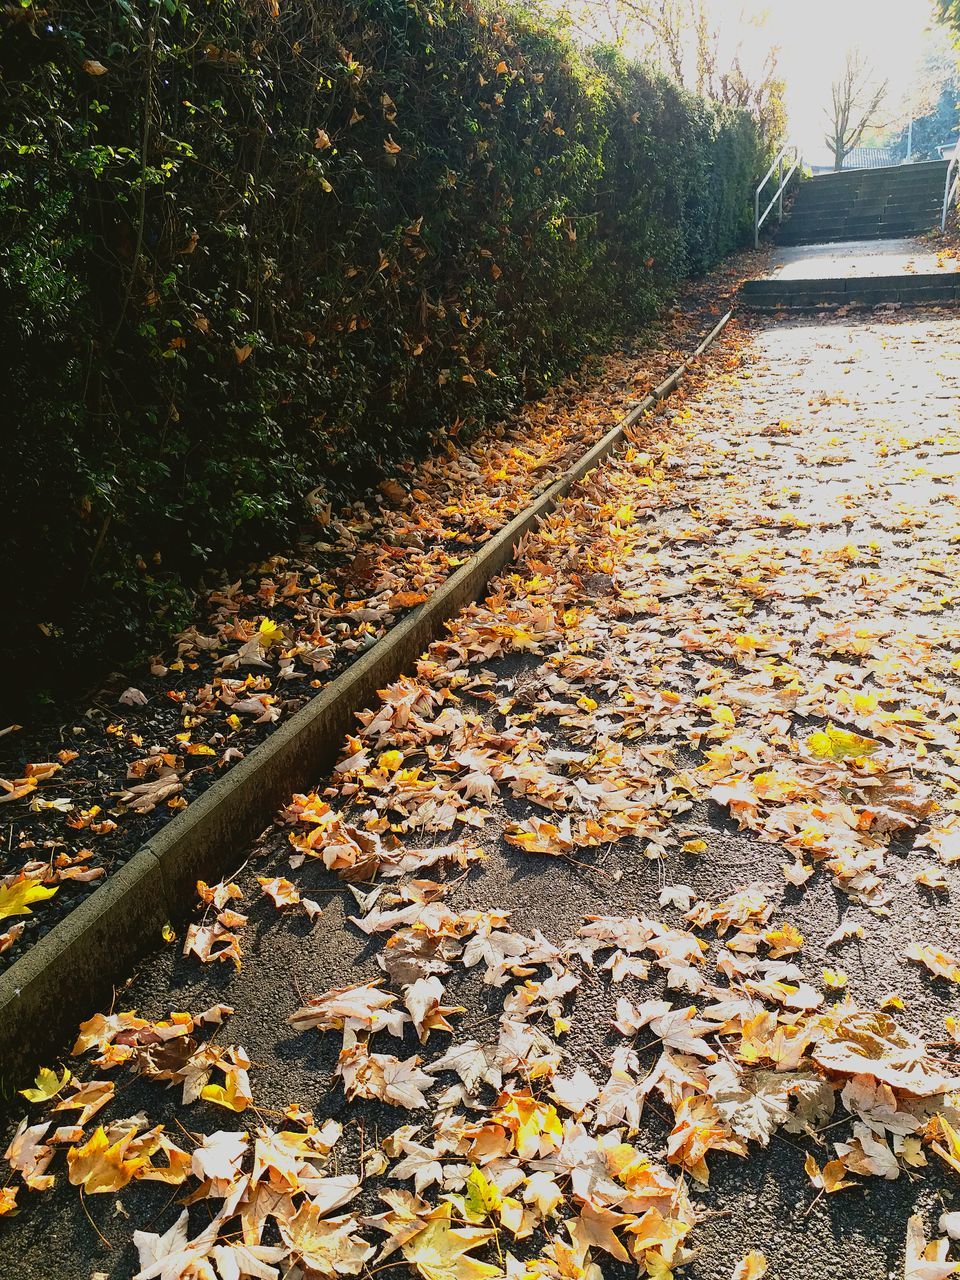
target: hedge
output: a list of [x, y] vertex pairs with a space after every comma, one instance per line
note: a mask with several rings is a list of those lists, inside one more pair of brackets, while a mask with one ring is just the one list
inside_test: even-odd
[[610, 334], [640, 325], [680, 277], [704, 270], [750, 234], [749, 190], [764, 159], [750, 118], [690, 96], [662, 78], [603, 49], [585, 55], [541, 17], [445, 0], [45, 0], [18, 0], [0, 16], [0, 317], [8, 424], [0, 544], [16, 612], [0, 643], [25, 679], [108, 661], [175, 622], [204, 566], [224, 567], [290, 534], [303, 515], [304, 495], [319, 483], [336, 492], [367, 483], [391, 463], [508, 410]]

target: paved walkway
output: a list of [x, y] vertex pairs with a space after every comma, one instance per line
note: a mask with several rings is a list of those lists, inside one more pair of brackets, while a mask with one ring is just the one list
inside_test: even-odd
[[773, 252], [767, 277], [795, 280], [837, 278], [861, 278], [905, 274], [948, 273], [957, 271], [957, 262], [926, 241], [913, 239], [867, 240], [777, 247]]
[[[209, 1276], [270, 1275], [299, 1258], [324, 1275], [415, 1269], [427, 1280], [531, 1279], [637, 1275], [727, 1280], [750, 1249], [766, 1255], [771, 1280], [879, 1280], [902, 1275], [910, 1215], [929, 1238], [960, 1184], [935, 1149], [947, 1150], [957, 1063], [957, 949], [960, 613], [960, 318], [916, 313], [883, 319], [782, 322], [732, 330], [705, 364], [710, 378], [673, 401], [557, 511], [484, 606], [467, 611], [414, 677], [387, 692], [316, 797], [298, 800], [227, 887], [207, 892], [183, 957], [183, 933], [119, 995], [113, 1015], [88, 1026], [78, 1075], [110, 1083], [87, 1088], [88, 1113], [33, 1105], [14, 1162], [53, 1189], [19, 1192], [22, 1213], [0, 1225], [0, 1277]], [[154, 1021], [226, 1003], [223, 1023]]]

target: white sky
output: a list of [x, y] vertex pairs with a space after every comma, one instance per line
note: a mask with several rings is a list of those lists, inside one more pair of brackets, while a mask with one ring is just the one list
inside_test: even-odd
[[[908, 86], [916, 82], [920, 59], [926, 50], [950, 47], [945, 36], [933, 23], [933, 0], [706, 0], [714, 25], [721, 30], [728, 57], [741, 42], [745, 66], [759, 65], [771, 44], [780, 47], [779, 70], [786, 83], [791, 140], [799, 143], [808, 162], [825, 163], [831, 159], [822, 138], [825, 130], [824, 108], [830, 104], [830, 90], [850, 49], [858, 49], [876, 71], [878, 79], [891, 81], [882, 123], [907, 123], [902, 101]], [[581, 0], [548, 0], [557, 7], [576, 11]]]
[[[920, 57], [931, 44], [931, 0], [766, 0], [711, 0], [716, 21], [735, 43], [737, 30], [742, 34], [745, 48], [763, 49], [774, 43], [780, 47], [780, 68], [786, 83], [791, 135], [801, 145], [809, 161], [827, 160], [823, 139], [825, 106], [829, 104], [831, 87], [850, 48], [858, 48], [875, 69], [880, 79], [890, 79], [887, 110], [892, 117], [905, 90], [915, 78]], [[750, 19], [763, 19], [761, 26], [755, 28]]]

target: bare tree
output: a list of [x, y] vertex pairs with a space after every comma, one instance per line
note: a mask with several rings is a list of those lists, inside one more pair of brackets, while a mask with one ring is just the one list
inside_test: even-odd
[[786, 84], [778, 72], [778, 50], [774, 48], [769, 51], [760, 70], [751, 75], [743, 67], [738, 49], [727, 70], [719, 74], [713, 96], [727, 105], [747, 110], [755, 118], [761, 139], [769, 146], [779, 143], [786, 135], [787, 120], [785, 104]]
[[842, 169], [844, 160], [859, 144], [867, 128], [876, 123], [876, 116], [887, 93], [888, 81], [877, 82], [867, 61], [854, 49], [847, 53], [842, 73], [832, 86], [832, 105], [825, 113], [828, 120], [828, 129], [824, 139], [834, 157], [834, 170]]
[[609, 38], [638, 50], [643, 60], [661, 70], [686, 90], [750, 112], [755, 118], [763, 141], [769, 146], [782, 140], [786, 126], [784, 103], [785, 85], [778, 72], [778, 49], [771, 48], [761, 68], [751, 74], [742, 62], [742, 46], [738, 45], [732, 54], [721, 52], [721, 30], [711, 21], [707, 0], [580, 0], [572, 9], [579, 17], [577, 28], [586, 41]]

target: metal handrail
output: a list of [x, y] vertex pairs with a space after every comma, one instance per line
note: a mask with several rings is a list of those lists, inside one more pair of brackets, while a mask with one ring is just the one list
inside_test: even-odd
[[960, 182], [960, 139], [949, 162], [945, 182], [944, 196], [941, 223], [941, 231], [945, 231], [947, 222], [949, 211], [956, 199]]
[[[795, 144], [786, 144], [781, 148], [766, 174], [756, 189], [754, 200], [755, 248], [759, 248], [760, 238], [760, 229], [776, 204], [780, 220], [783, 215], [783, 192], [801, 163], [800, 151]], [[760, 199], [761, 193], [776, 171], [779, 186], [762, 215], [760, 213]], [[792, 156], [792, 162], [785, 178], [783, 174], [784, 162], [788, 156]]]

